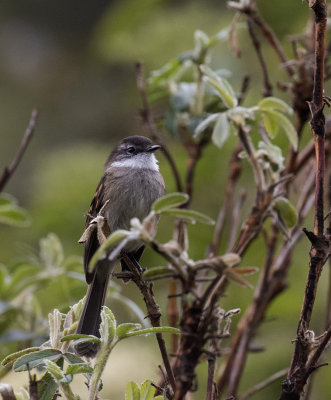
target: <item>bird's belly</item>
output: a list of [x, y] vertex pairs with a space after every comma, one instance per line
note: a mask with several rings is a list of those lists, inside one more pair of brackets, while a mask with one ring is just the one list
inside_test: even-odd
[[[105, 210], [105, 214], [104, 215], [107, 219], [110, 230], [112, 232], [118, 229], [129, 229], [131, 219], [135, 217], [141, 220], [145, 218], [148, 214], [154, 201], [161, 195], [159, 187], [152, 174], [144, 172], [138, 172], [134, 173], [130, 173], [123, 180], [122, 184], [118, 184], [116, 190], [109, 199], [109, 203]], [[122, 179], [117, 180], [122, 181]]]

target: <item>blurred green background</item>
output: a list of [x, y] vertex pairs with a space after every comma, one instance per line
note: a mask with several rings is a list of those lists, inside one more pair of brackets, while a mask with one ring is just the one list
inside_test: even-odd
[[[0, 115], [1, 137], [0, 155], [1, 167], [9, 163], [18, 146], [33, 107], [40, 109], [35, 135], [22, 162], [6, 189], [31, 213], [32, 225], [23, 230], [0, 225], [0, 264], [13, 265], [16, 260], [37, 255], [39, 239], [53, 231], [61, 240], [65, 254], [81, 256], [83, 249], [77, 243], [84, 227], [84, 217], [103, 169], [103, 163], [115, 142], [133, 133], [144, 134], [139, 117], [140, 99], [136, 89], [134, 62], [143, 61], [146, 73], [160, 67], [170, 59], [193, 46], [193, 33], [198, 28], [212, 35], [230, 24], [233, 14], [224, 1], [125, 0], [71, 1], [12, 0], [0, 3]], [[249, 356], [241, 387], [242, 391], [288, 365], [291, 356], [307, 271], [309, 246], [305, 240], [296, 249], [289, 275], [289, 287], [272, 305], [255, 341], [266, 347], [267, 351]], [[125, 384], [130, 380], [140, 381], [157, 376], [157, 366], [161, 360], [153, 337], [130, 340], [116, 350], [110, 364], [103, 397], [123, 400]], [[234, 144], [232, 139], [220, 150], [210, 145], [198, 166], [192, 207], [215, 218], [224, 195], [228, 161]], [[226, 43], [219, 44], [214, 55], [214, 63], [233, 72], [229, 82], [239, 91], [244, 74], [251, 75], [251, 89], [244, 104], [254, 104], [261, 95], [261, 72], [245, 28], [239, 30], [239, 41], [242, 53], [241, 58], [237, 59]], [[271, 2], [259, 0], [258, 5], [264, 18], [271, 24], [291, 57], [290, 45], [286, 43], [286, 35], [303, 32], [309, 17], [308, 6], [299, 0]], [[37, 292], [41, 315], [46, 316], [55, 306], [66, 312], [68, 307], [85, 294], [84, 280], [69, 279], [57, 281]], [[211, 227], [190, 226], [190, 253], [193, 259], [202, 257], [212, 234]], [[240, 307], [243, 312], [251, 300], [253, 291], [232, 285], [223, 304], [226, 309]], [[331, 398], [330, 368], [324, 367], [316, 375], [313, 398], [324, 400]], [[319, 333], [324, 322], [327, 281], [326, 270], [319, 289], [313, 327]], [[272, 50], [263, 45], [276, 95], [287, 99], [277, 90], [276, 82], [286, 79]], [[264, 251], [261, 241], [256, 241], [245, 257], [244, 264], [262, 266]], [[240, 184], [249, 191], [242, 217], [249, 212], [254, 193], [251, 172], [246, 167]], [[183, 175], [187, 156], [178, 143], [164, 135]], [[137, 320], [136, 316], [124, 309], [120, 301], [110, 304], [120, 321]], [[280, 381], [260, 393], [254, 399], [277, 399], [280, 391]], [[144, 308], [139, 295], [133, 286], [120, 284], [118, 290]], [[176, 189], [169, 169], [163, 157], [158, 155], [169, 193]], [[206, 382], [206, 363], [199, 366], [200, 382], [197, 399], [202, 398]], [[16, 388], [27, 381], [23, 374], [9, 374], [1, 380], [13, 383]], [[159, 238], [168, 241], [171, 230], [171, 221], [160, 221]], [[165, 308], [167, 283], [156, 284], [160, 304]], [[147, 250], [143, 260], [144, 265], [157, 265], [161, 260]], [[305, 142], [310, 138], [310, 132], [305, 130]], [[82, 394], [85, 386], [78, 382]], [[257, 277], [252, 277], [251, 282], [255, 284]], [[310, 219], [305, 225], [311, 227]]]

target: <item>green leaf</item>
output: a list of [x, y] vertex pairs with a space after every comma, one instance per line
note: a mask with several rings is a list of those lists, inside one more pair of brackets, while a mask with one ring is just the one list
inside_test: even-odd
[[134, 382], [129, 382], [126, 386], [125, 396], [125, 400], [140, 400], [140, 391], [138, 385]]
[[140, 400], [153, 400], [154, 398], [155, 390], [157, 389], [151, 385], [151, 381], [149, 380], [147, 380], [141, 384], [140, 391]]
[[30, 400], [30, 396], [28, 391], [25, 388], [21, 387], [19, 391], [15, 391], [15, 394], [16, 400]]
[[274, 164], [278, 166], [278, 170], [280, 171], [284, 169], [285, 167], [284, 162], [284, 158], [282, 152], [282, 150], [277, 146], [270, 143], [266, 143], [266, 142], [261, 141], [258, 143], [259, 151], [259, 152], [262, 151], [270, 161]]
[[293, 227], [297, 222], [297, 212], [294, 206], [287, 198], [281, 197], [277, 197], [274, 202], [274, 208], [288, 227]]
[[84, 360], [72, 353], [68, 352], [63, 354], [65, 355], [64, 356], [67, 361], [71, 364], [77, 364], [84, 363]]
[[274, 138], [275, 138], [278, 133], [279, 129], [278, 121], [269, 114], [270, 113], [264, 112], [263, 111], [262, 116], [263, 122], [267, 133], [269, 137]]
[[141, 324], [133, 323], [123, 323], [118, 326], [116, 330], [116, 334], [119, 339], [121, 339], [126, 336], [127, 333], [141, 328]]
[[54, 362], [49, 359], [46, 359], [45, 362], [47, 371], [57, 380], [61, 380], [66, 377], [65, 376], [63, 372], [59, 366]]
[[73, 344], [75, 346], [79, 345], [77, 344], [88, 343], [100, 343], [101, 341], [101, 339], [95, 336], [91, 335], [85, 335], [89, 337], [87, 337], [75, 340]]
[[227, 116], [229, 121], [232, 121], [236, 128], [237, 127], [241, 127], [245, 126], [246, 122], [246, 120], [251, 120], [251, 121], [255, 120], [255, 114], [253, 109], [240, 106], [237, 106], [228, 110], [226, 113]]
[[26, 371], [27, 369], [27, 364], [29, 364], [29, 368], [32, 369], [42, 364], [45, 364], [45, 360], [51, 360], [56, 361], [62, 357], [61, 351], [54, 349], [49, 349], [45, 350], [41, 350], [24, 355], [16, 360], [14, 364], [13, 368], [15, 372]]
[[107, 239], [98, 249], [94, 254], [89, 264], [89, 268], [91, 271], [99, 259], [109, 247], [117, 245], [120, 242], [125, 239], [130, 235], [133, 233], [131, 231], [123, 230], [117, 230], [111, 234]]
[[199, 123], [195, 129], [193, 136], [195, 138], [199, 137], [202, 132], [206, 129], [214, 122], [217, 120], [221, 113], [215, 113], [211, 114]]
[[163, 333], [180, 334], [180, 330], [176, 328], [172, 327], [162, 326], [164, 327], [153, 327], [142, 329], [141, 329], [134, 331], [129, 331], [128, 334], [127, 332], [123, 338], [137, 336], [146, 335], [154, 333]]
[[64, 384], [69, 384], [71, 383], [73, 379], [73, 375], [69, 374], [67, 375], [65, 375], [61, 380], [60, 378], [59, 383]]
[[237, 105], [237, 101], [234, 90], [228, 81], [224, 78], [219, 76], [215, 72], [205, 65], [201, 65], [200, 68], [201, 71], [204, 75], [206, 80], [210, 85], [214, 87], [221, 98], [223, 102], [228, 108], [232, 108]]
[[156, 213], [160, 213], [164, 211], [165, 210], [177, 207], [182, 204], [186, 203], [189, 199], [188, 195], [184, 193], [174, 192], [175, 193], [170, 193], [157, 199], [153, 204], [152, 206], [152, 210]]
[[23, 209], [18, 207], [12, 208], [10, 208], [6, 206], [2, 206], [1, 208], [0, 206], [0, 222], [1, 222], [8, 225], [18, 227], [25, 227], [29, 225], [30, 223], [30, 218], [27, 212]]
[[45, 238], [40, 239], [40, 256], [43, 261], [47, 267], [51, 267], [62, 266], [64, 259], [64, 254], [62, 245], [57, 235], [53, 233], [49, 233]]
[[0, 195], [0, 208], [4, 207], [8, 207], [12, 208], [12, 207], [16, 206], [17, 202], [15, 198], [8, 194], [2, 193]]
[[1, 363], [2, 366], [5, 367], [9, 365], [15, 361], [18, 358], [24, 355], [34, 352], [39, 351], [39, 347], [30, 347], [32, 348], [27, 348], [17, 352], [10, 354], [6, 357], [5, 357]]
[[221, 148], [225, 142], [228, 138], [230, 133], [230, 126], [226, 113], [221, 113], [218, 118], [214, 127], [211, 138], [213, 142], [217, 147]]
[[293, 110], [287, 103], [280, 99], [275, 97], [268, 97], [264, 98], [257, 104], [258, 108], [262, 111], [276, 110], [287, 113], [287, 114], [291, 115], [293, 114]]
[[108, 307], [104, 306], [101, 312], [101, 321], [99, 330], [102, 344], [105, 345], [109, 346], [112, 342], [115, 336], [116, 332], [116, 320], [114, 315]]
[[149, 78], [147, 82], [149, 86], [149, 89], [153, 88], [153, 87], [158, 85], [163, 81], [167, 80], [172, 77], [177, 73], [180, 66], [180, 62], [177, 58], [171, 60], [160, 69], [158, 70], [152, 71]]
[[174, 217], [182, 220], [186, 222], [194, 224], [198, 222], [210, 225], [214, 225], [214, 221], [209, 217], [199, 212], [191, 210], [177, 209], [165, 209], [159, 214], [164, 215], [166, 215]]
[[11, 298], [15, 297], [16, 295], [28, 286], [36, 284], [40, 280], [36, 274], [41, 271], [42, 267], [35, 265], [23, 264], [17, 267], [10, 277], [9, 283], [7, 284], [6, 291]]
[[143, 274], [144, 278], [151, 278], [157, 276], [167, 275], [170, 274], [174, 274], [174, 270], [172, 268], [164, 266], [156, 266], [158, 267], [147, 268], [149, 269], [145, 270]]
[[82, 339], [82, 338], [86, 339], [90, 339], [94, 340], [95, 338], [100, 339], [93, 335], [77, 334], [69, 334], [71, 335], [67, 335], [61, 338], [61, 342], [69, 341], [78, 339]]
[[72, 374], [89, 373], [93, 373], [93, 369], [89, 363], [83, 362], [85, 363], [73, 364], [72, 364], [67, 367], [66, 374]]
[[287, 136], [295, 151], [298, 147], [298, 136], [296, 131], [294, 127], [288, 118], [281, 113], [277, 111], [268, 110], [263, 113], [267, 113], [269, 117], [270, 117], [276, 120], [278, 124], [283, 130]]
[[47, 372], [38, 383], [38, 400], [52, 400], [57, 389], [58, 385], [57, 383], [49, 372]]

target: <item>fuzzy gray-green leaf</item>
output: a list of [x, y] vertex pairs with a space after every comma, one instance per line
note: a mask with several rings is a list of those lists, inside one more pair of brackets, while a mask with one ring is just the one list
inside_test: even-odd
[[189, 197], [187, 194], [178, 192], [174, 192], [161, 197], [154, 202], [152, 206], [152, 210], [156, 213], [160, 213], [168, 209], [177, 207], [182, 204], [186, 203], [188, 201]]
[[218, 118], [216, 122], [212, 133], [212, 137], [211, 137], [213, 142], [217, 147], [221, 148], [225, 142], [228, 138], [230, 133], [230, 126], [226, 113], [221, 113]]
[[194, 224], [198, 222], [210, 225], [214, 225], [214, 221], [209, 217], [199, 212], [191, 210], [177, 209], [164, 209], [161, 214], [171, 216], [182, 220], [186, 222]]
[[60, 350], [54, 349], [48, 349], [46, 350], [42, 350], [26, 354], [16, 360], [14, 364], [13, 368], [15, 372], [25, 371], [29, 368], [27, 366], [28, 364], [30, 369], [34, 368], [39, 365], [45, 364], [45, 360], [49, 360], [56, 361], [63, 356]]
[[292, 227], [296, 224], [297, 220], [297, 212], [294, 206], [287, 198], [281, 197], [277, 197], [274, 202], [274, 208], [279, 214], [288, 227]]
[[287, 113], [287, 114], [291, 115], [293, 114], [293, 110], [287, 103], [280, 99], [275, 97], [265, 97], [257, 104], [258, 108], [263, 111], [268, 110], [276, 110]]

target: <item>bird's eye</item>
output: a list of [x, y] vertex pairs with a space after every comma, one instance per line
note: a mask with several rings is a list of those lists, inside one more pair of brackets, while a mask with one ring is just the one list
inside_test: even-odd
[[129, 146], [131, 147], [128, 147], [126, 151], [128, 152], [126, 153], [133, 154], [135, 152], [135, 148], [133, 146]]

